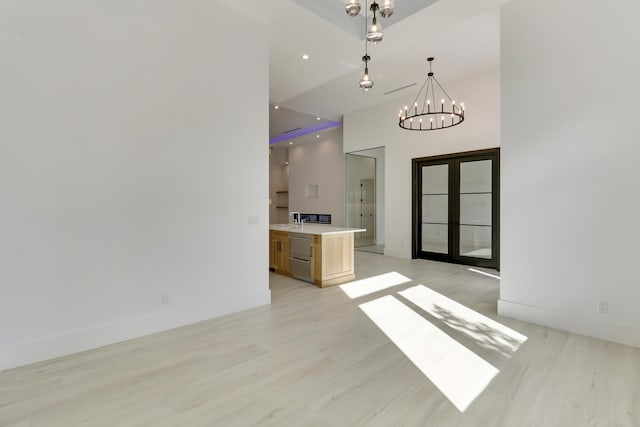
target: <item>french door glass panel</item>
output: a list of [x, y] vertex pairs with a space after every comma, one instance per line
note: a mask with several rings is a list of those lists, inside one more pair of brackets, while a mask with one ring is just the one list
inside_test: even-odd
[[490, 259], [492, 258], [491, 241], [491, 237], [492, 231], [490, 227], [484, 227], [460, 225], [460, 255], [463, 256]]
[[492, 197], [491, 193], [487, 194], [468, 194], [460, 193], [460, 225], [468, 225], [491, 226], [492, 216]]
[[448, 222], [448, 194], [442, 195], [423, 195], [422, 200], [422, 223], [447, 224]]
[[460, 225], [459, 234], [459, 254], [463, 256], [490, 259], [492, 258], [492, 160], [481, 160], [479, 161], [460, 161], [460, 186], [459, 221]]
[[449, 168], [448, 164], [437, 164], [439, 165], [424, 166], [422, 169], [422, 188], [423, 194], [448, 194], [449, 190]]
[[426, 166], [422, 167], [422, 226], [421, 233], [422, 237], [421, 250], [427, 252], [441, 253], [445, 254], [449, 252], [449, 235], [448, 231], [449, 227], [449, 166], [446, 164]]
[[462, 161], [460, 164], [460, 193], [473, 193], [486, 192], [491, 193], [492, 189], [492, 160], [481, 160], [477, 161]]
[[426, 224], [422, 223], [422, 251], [429, 252], [447, 254], [448, 252], [448, 224]]

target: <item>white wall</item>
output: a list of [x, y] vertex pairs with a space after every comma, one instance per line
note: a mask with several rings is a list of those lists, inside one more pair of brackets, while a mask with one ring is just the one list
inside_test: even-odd
[[[293, 144], [289, 149], [289, 210], [304, 213], [332, 214], [332, 225], [345, 226], [345, 159], [342, 149], [342, 128], [338, 127], [321, 133], [317, 141]], [[311, 185], [318, 185], [318, 198], [305, 198], [305, 187]]]
[[[636, 22], [640, 12], [640, 3], [621, 0], [602, 2], [535, 0], [513, 0], [502, 9], [502, 193], [501, 228], [502, 268], [500, 314], [611, 340], [640, 346], [640, 283], [637, 266], [640, 252], [640, 199], [638, 189], [640, 178], [640, 122], [636, 117], [640, 83], [640, 56], [636, 53], [640, 30]], [[598, 301], [608, 301], [608, 314], [597, 313]]]
[[467, 110], [465, 122], [458, 126], [445, 130], [421, 132], [411, 132], [399, 128], [397, 120], [399, 109], [415, 97], [415, 92], [406, 95], [406, 99], [393, 100], [368, 109], [344, 115], [344, 152], [350, 152], [383, 146], [385, 147], [385, 240], [385, 254], [406, 258], [411, 258], [411, 234], [412, 180], [411, 159], [416, 158], [498, 147], [500, 143], [499, 124], [499, 68], [493, 68], [458, 81], [451, 82], [441, 81], [448, 93], [455, 99], [465, 103]]
[[[6, 0], [0, 3], [0, 234], [0, 370], [89, 348], [269, 303], [267, 226], [268, 48], [263, 27], [212, 0], [157, 2], [149, 0], [99, 2], [26, 0]], [[234, 126], [239, 110], [251, 118], [252, 126]], [[260, 224], [248, 226], [249, 216], [258, 217]], [[161, 305], [161, 294], [169, 294], [169, 304]]]

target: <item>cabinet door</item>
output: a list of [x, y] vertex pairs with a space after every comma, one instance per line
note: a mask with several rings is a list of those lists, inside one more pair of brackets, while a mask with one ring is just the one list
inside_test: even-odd
[[279, 267], [280, 244], [278, 239], [272, 236], [270, 240], [270, 267], [274, 269], [278, 269]]
[[280, 272], [289, 272], [289, 246], [288, 233], [284, 232], [270, 231], [270, 257], [269, 259], [270, 267]]

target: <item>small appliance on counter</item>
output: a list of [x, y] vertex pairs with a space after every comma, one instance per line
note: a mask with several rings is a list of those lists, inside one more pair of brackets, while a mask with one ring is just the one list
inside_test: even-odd
[[304, 220], [304, 223], [330, 224], [332, 223], [331, 220], [331, 214], [308, 214], [302, 213], [301, 215], [301, 219]]

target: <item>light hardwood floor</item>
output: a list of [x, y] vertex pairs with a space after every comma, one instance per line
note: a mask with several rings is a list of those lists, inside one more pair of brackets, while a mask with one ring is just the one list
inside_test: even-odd
[[[403, 260], [359, 251], [356, 255], [356, 275], [362, 278], [396, 270], [414, 281], [352, 300], [338, 287], [324, 289], [280, 275], [270, 274], [273, 304], [178, 329], [0, 373], [0, 426], [446, 426], [640, 426], [640, 349], [625, 346], [495, 316], [499, 285], [496, 279], [469, 271], [466, 267], [419, 260]], [[501, 371], [463, 414], [445, 397], [361, 310], [358, 305], [421, 283], [529, 337], [512, 355], [497, 351], [446, 326], [441, 321], [413, 307], [421, 316]]]

